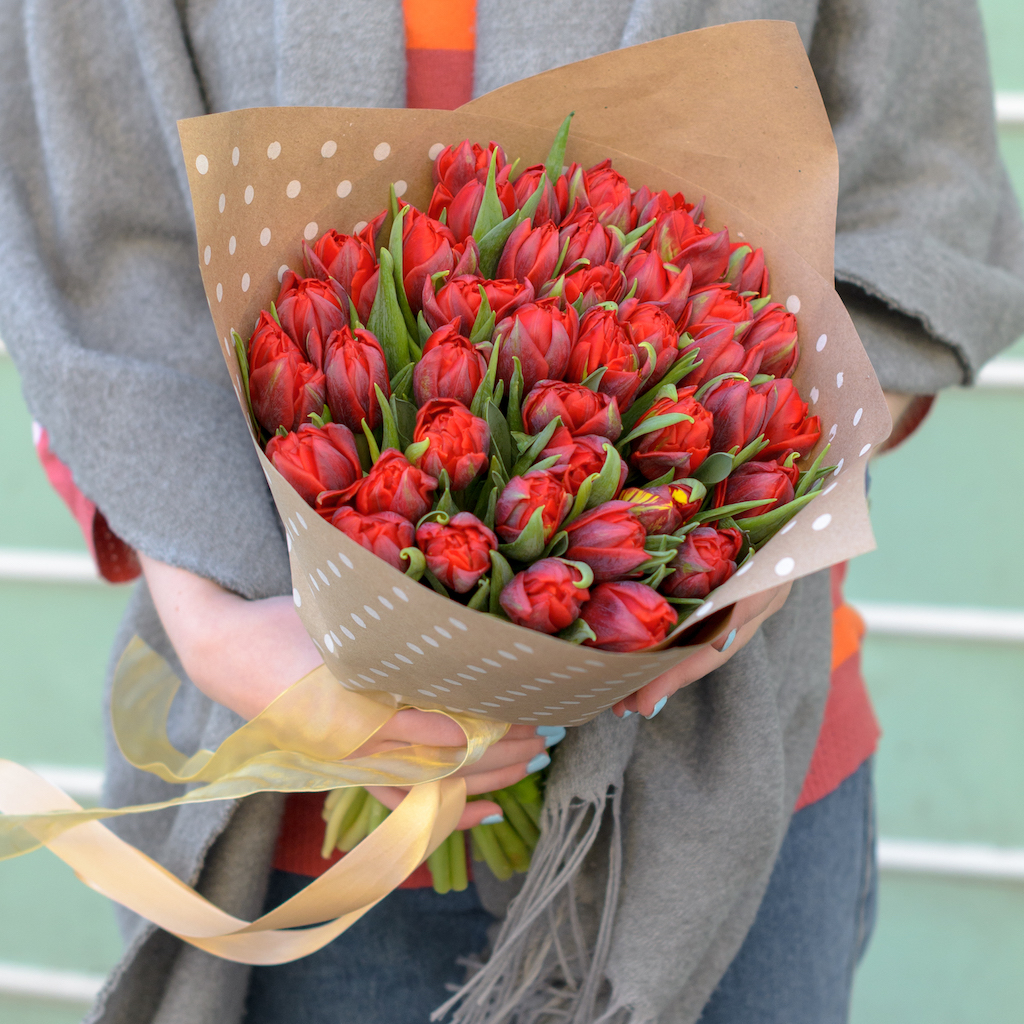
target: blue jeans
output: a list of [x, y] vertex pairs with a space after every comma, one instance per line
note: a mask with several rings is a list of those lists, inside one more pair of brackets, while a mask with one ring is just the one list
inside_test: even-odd
[[[794, 814], [763, 901], [750, 932], [702, 1014], [699, 1024], [844, 1024], [847, 1019], [853, 971], [867, 943], [874, 920], [875, 896], [874, 813], [869, 761], [832, 794]], [[430, 1012], [450, 995], [445, 983], [460, 984], [464, 971], [455, 958], [482, 951], [492, 917], [483, 909], [472, 886], [464, 892], [439, 896], [430, 889], [398, 890], [328, 946], [313, 955], [286, 965], [253, 968], [244, 1024], [427, 1024]], [[267, 900], [267, 910], [298, 892], [309, 880], [301, 876], [274, 871]]]

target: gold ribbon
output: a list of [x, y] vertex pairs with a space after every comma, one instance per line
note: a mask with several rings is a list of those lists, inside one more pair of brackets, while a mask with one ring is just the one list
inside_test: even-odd
[[[167, 717], [180, 682], [164, 659], [137, 637], [128, 646], [116, 670], [112, 698], [114, 732], [122, 752], [132, 764], [174, 784], [203, 784], [172, 800], [117, 809], [84, 808], [33, 771], [0, 758], [0, 860], [45, 846], [71, 866], [83, 882], [193, 945], [223, 958], [249, 964], [280, 964], [312, 953], [340, 934], [401, 883], [454, 830], [465, 804], [465, 783], [449, 775], [478, 758], [509, 726], [461, 714], [439, 712], [457, 723], [467, 736], [466, 748], [407, 745], [356, 758], [352, 755], [399, 710], [343, 688], [323, 665], [297, 682], [254, 719], [226, 738], [215, 751], [201, 750], [189, 758], [176, 749], [167, 737]], [[110, 832], [99, 819], [193, 803], [238, 798], [262, 791], [316, 791], [363, 785], [411, 786], [410, 792], [394, 812], [342, 860], [281, 906], [251, 923], [223, 912], [150, 858]]]

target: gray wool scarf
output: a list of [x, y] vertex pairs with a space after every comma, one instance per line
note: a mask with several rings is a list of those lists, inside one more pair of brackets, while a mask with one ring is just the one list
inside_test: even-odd
[[[285, 541], [219, 354], [196, 264], [195, 235], [174, 122], [207, 112], [268, 105], [400, 106], [405, 98], [401, 0], [0, 0], [0, 276], [5, 283], [0, 332], [18, 367], [29, 408], [50, 434], [52, 447], [121, 537], [150, 556], [189, 569], [252, 599], [291, 591]], [[816, 740], [828, 686], [830, 638], [827, 580], [821, 575], [798, 581], [786, 606], [722, 669], [676, 694], [654, 721], [600, 719], [568, 736], [554, 758], [541, 845], [486, 964], [476, 971], [453, 1012], [460, 1023], [555, 1020], [693, 1024], [749, 928], [763, 894]], [[805, 41], [833, 126], [841, 159], [835, 273], [884, 387], [917, 393], [964, 382], [1024, 329], [1024, 233], [997, 147], [981, 25], [972, 0], [478, 0], [476, 93], [597, 53], [712, 24], [755, 18], [792, 19]], [[111, 827], [230, 912], [254, 918], [260, 910], [280, 820], [281, 797], [261, 794], [239, 804], [199, 805], [121, 821]], [[92, 1024], [239, 1024], [248, 969], [209, 956], [124, 912], [125, 953], [87, 1019]], [[171, 737], [184, 751], [217, 744], [240, 720], [187, 684], [173, 707]], [[109, 742], [105, 801], [116, 805], [164, 800], [178, 791], [128, 765]], [[136, 633], [175, 663], [144, 585], [136, 588], [113, 655]]]

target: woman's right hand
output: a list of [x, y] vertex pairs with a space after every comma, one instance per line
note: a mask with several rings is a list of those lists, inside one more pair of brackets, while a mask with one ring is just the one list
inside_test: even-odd
[[[156, 610], [187, 675], [205, 695], [250, 720], [299, 679], [318, 667], [323, 659], [311, 641], [289, 596], [248, 601], [197, 575], [140, 554], [139, 558]], [[455, 776], [465, 778], [469, 796], [492, 791], [514, 784], [528, 774], [527, 766], [545, 752], [546, 739], [529, 726], [515, 725], [476, 762], [461, 769]], [[442, 715], [410, 709], [397, 712], [356, 754], [364, 755], [409, 744], [463, 747], [466, 737], [454, 721]], [[458, 827], [469, 828], [491, 815], [502, 813], [497, 804], [482, 800], [468, 803]], [[374, 794], [389, 806], [396, 806], [404, 792], [394, 787], [373, 787]], [[534, 772], [544, 765], [533, 763]]]

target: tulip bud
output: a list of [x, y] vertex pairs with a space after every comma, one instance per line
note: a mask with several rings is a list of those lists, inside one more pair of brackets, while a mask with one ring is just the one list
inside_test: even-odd
[[514, 624], [549, 634], [554, 634], [570, 626], [580, 615], [581, 606], [590, 598], [588, 588], [579, 586], [584, 578], [580, 570], [556, 558], [546, 558], [535, 562], [524, 571], [517, 574], [502, 591], [499, 600], [502, 608]]
[[732, 528], [719, 529], [709, 526], [700, 526], [689, 532], [670, 565], [673, 570], [661, 584], [661, 590], [673, 597], [703, 599], [714, 589], [731, 577], [736, 570], [736, 560], [743, 545], [743, 538], [740, 530]]
[[573, 499], [556, 475], [546, 470], [532, 470], [522, 476], [513, 477], [506, 486], [497, 500], [495, 511], [495, 531], [506, 544], [517, 540], [530, 521], [537, 509], [542, 509], [543, 541], [548, 541], [570, 510]]
[[497, 536], [474, 515], [468, 512], [460, 512], [443, 525], [437, 522], [426, 522], [416, 530], [416, 542], [425, 555], [427, 567], [445, 586], [457, 593], [465, 593], [473, 589], [479, 579], [491, 569], [490, 551], [497, 551]]
[[540, 380], [530, 391], [523, 403], [522, 416], [527, 433], [537, 435], [556, 417], [560, 415], [562, 424], [573, 436], [596, 434], [615, 442], [621, 432], [621, 420], [617, 400], [611, 396], [592, 391], [583, 385], [554, 380]]
[[739, 339], [747, 350], [760, 352], [759, 371], [779, 378], [790, 376], [796, 367], [799, 357], [796, 318], [780, 304], [772, 303], [765, 307]]
[[544, 174], [545, 166], [541, 164], [527, 168], [519, 174], [513, 186], [518, 209], [522, 209], [526, 203], [533, 195], [539, 185], [544, 189], [531, 222], [536, 228], [548, 222], [559, 225], [567, 212], [560, 201], [556, 186], [551, 183]]
[[762, 249], [752, 250], [750, 246], [744, 243], [736, 243], [731, 246], [730, 258], [725, 278], [739, 293], [755, 293], [765, 298], [769, 293], [769, 275], [765, 263]]
[[[635, 224], [645, 224], [653, 219], [661, 221], [668, 213], [678, 210], [690, 214], [695, 208], [693, 204], [688, 204], [681, 192], [671, 195], [665, 190], [653, 194], [646, 186], [642, 186], [634, 193], [632, 204], [635, 216], [634, 220]], [[653, 228], [644, 238], [641, 244], [644, 249], [649, 247], [649, 240], [653, 235]], [[692, 219], [698, 223], [702, 222], [702, 217], [694, 215]]]
[[607, 159], [584, 172], [585, 188], [595, 215], [602, 224], [616, 227], [625, 234], [636, 226], [635, 215], [632, 206], [632, 191], [626, 179], [620, 174], [611, 169], [611, 160]]
[[[343, 290], [345, 295], [355, 305], [360, 319], [366, 321], [376, 295], [379, 270], [372, 238], [383, 222], [385, 216], [383, 212], [362, 232], [353, 236], [343, 235], [332, 229], [320, 237], [312, 248], [304, 244], [305, 261], [308, 275], [326, 281], [333, 279]], [[348, 305], [343, 302], [343, 313]]]
[[594, 306], [606, 302], [617, 302], [626, 293], [627, 287], [625, 275], [621, 268], [613, 263], [606, 263], [593, 266], [586, 266], [565, 276], [562, 285], [565, 302], [579, 310], [581, 316]]
[[361, 431], [363, 419], [372, 430], [383, 421], [374, 386], [379, 386], [386, 398], [391, 395], [386, 361], [382, 348], [372, 333], [359, 329], [354, 332], [345, 325], [327, 338], [324, 355], [324, 368], [326, 380], [327, 402], [334, 420], [345, 424], [355, 431]]
[[443, 398], [428, 401], [418, 410], [414, 434], [414, 442], [429, 441], [429, 445], [416, 463], [433, 476], [439, 477], [442, 470], [447, 471], [453, 491], [460, 491], [467, 487], [487, 465], [490, 446], [489, 428], [485, 421], [472, 415], [468, 409], [455, 399]]
[[759, 516], [793, 500], [795, 487], [799, 478], [799, 470], [794, 466], [787, 467], [774, 460], [745, 462], [735, 469], [726, 480], [723, 505], [762, 500], [771, 502], [736, 514], [732, 517], [737, 520], [754, 516]]
[[730, 253], [729, 234], [727, 228], [715, 234], [706, 228], [697, 226], [689, 215], [681, 211], [675, 211], [666, 215], [656, 226], [652, 248], [664, 262], [683, 268], [689, 265], [693, 276], [693, 287], [698, 288], [719, 280], [727, 270]]
[[675, 531], [699, 511], [707, 492], [703, 485], [693, 480], [649, 488], [639, 487], [625, 488], [620, 495], [620, 499], [632, 505], [632, 514], [636, 516], [649, 535], [669, 534]]
[[456, 275], [435, 294], [429, 280], [425, 282], [422, 296], [424, 317], [433, 332], [461, 316], [460, 332], [466, 337], [470, 336], [481, 305], [480, 287], [482, 286], [496, 320], [501, 320], [522, 305], [531, 302], [534, 296], [532, 284], [528, 281], [522, 284], [513, 280], [486, 280], [478, 275]]
[[[458, 242], [462, 242], [472, 235], [485, 193], [485, 183], [471, 179], [453, 193], [442, 181], [435, 188], [427, 213], [431, 218], [440, 219], [442, 212], [446, 211], [446, 223]], [[497, 174], [496, 185], [498, 197], [503, 210], [502, 220], [517, 209], [514, 189], [507, 179], [508, 171], [507, 167]]]
[[506, 165], [507, 161], [503, 149], [494, 142], [489, 143], [486, 147], [464, 140], [456, 146], [445, 146], [435, 158], [434, 169], [435, 183], [442, 183], [453, 195], [472, 180], [483, 184], [487, 177], [492, 153], [497, 152], [496, 170], [500, 172]]
[[536, 294], [551, 277], [558, 262], [560, 250], [558, 228], [550, 222], [534, 228], [526, 219], [513, 230], [506, 243], [496, 269], [496, 277], [524, 282], [529, 280]]
[[758, 372], [761, 364], [762, 350], [758, 347], [748, 350], [735, 339], [736, 325], [728, 321], [705, 321], [689, 331], [695, 343], [685, 349], [685, 354], [698, 353], [701, 363], [685, 377], [685, 384], [699, 387], [708, 381], [726, 373], [739, 373], [750, 379]]
[[445, 271], [453, 274], [461, 248], [449, 228], [412, 207], [408, 207], [403, 226], [402, 259], [403, 281], [407, 298], [414, 315], [421, 310], [424, 285], [435, 274]]
[[[571, 436], [566, 430], [560, 438], [562, 431], [558, 431], [547, 448], [541, 452], [540, 459], [558, 456], [559, 462], [550, 467], [550, 471], [559, 475], [565, 488], [575, 496], [586, 478], [603, 470], [608, 454], [606, 449], [612, 443], [607, 437], [596, 435]], [[618, 484], [615, 488], [616, 493], [621, 489], [628, 474], [628, 465], [622, 460]]]
[[324, 370], [324, 343], [330, 334], [348, 325], [350, 311], [342, 309], [338, 295], [331, 284], [314, 278], [300, 278], [291, 271], [286, 271], [282, 279], [282, 286], [275, 305], [281, 326], [305, 353], [308, 360]]
[[356, 508], [360, 513], [394, 512], [406, 519], [416, 522], [432, 508], [434, 492], [437, 486], [437, 480], [411, 464], [402, 453], [391, 448], [383, 452], [354, 495]]
[[335, 511], [331, 523], [347, 536], [375, 555], [402, 572], [406, 567], [400, 553], [403, 549], [411, 547], [415, 544], [415, 528], [410, 521], [393, 512], [380, 512], [363, 514], [348, 506], [341, 506]]
[[632, 444], [631, 463], [648, 479], [656, 479], [672, 469], [676, 479], [688, 478], [703, 462], [711, 450], [711, 440], [715, 425], [712, 414], [694, 398], [695, 387], [677, 388], [677, 399], [662, 398], [655, 402], [639, 421], [638, 426], [659, 415], [682, 414], [692, 418], [642, 435]]
[[469, 407], [487, 369], [487, 362], [473, 344], [459, 333], [460, 323], [454, 322], [434, 332], [423, 346], [422, 357], [415, 366], [413, 374], [413, 389], [416, 402], [419, 406], [434, 398], [453, 398]]
[[581, 320], [578, 339], [571, 353], [566, 375], [567, 380], [579, 383], [599, 368], [606, 369], [598, 388], [600, 392], [615, 397], [621, 410], [625, 411], [632, 402], [642, 382], [640, 351], [633, 340], [630, 325], [619, 322], [616, 311], [594, 306]]
[[663, 641], [677, 622], [677, 615], [666, 599], [642, 582], [602, 582], [592, 589], [590, 599], [581, 611], [581, 617], [594, 632], [596, 639], [583, 641], [585, 645], [614, 652], [632, 652], [651, 647]]
[[754, 386], [752, 390], [755, 394], [767, 396], [769, 410], [762, 430], [769, 442], [768, 446], [758, 454], [758, 459], [784, 458], [788, 452], [795, 451], [801, 458], [806, 457], [820, 438], [821, 432], [819, 416], [807, 417], [808, 405], [802, 399], [790, 378], [782, 378]]
[[764, 391], [755, 389], [745, 379], [726, 379], [703, 396], [703, 405], [714, 417], [714, 434], [711, 440], [711, 450], [717, 452], [743, 448], [762, 433], [768, 419], [774, 411], [777, 399], [773, 393], [769, 399]]
[[639, 302], [654, 302], [661, 306], [674, 322], [680, 321], [685, 309], [692, 285], [692, 273], [689, 267], [684, 267], [681, 272], [670, 269], [656, 251], [646, 252], [641, 250], [630, 256], [625, 267], [627, 286]]
[[620, 306], [620, 317], [629, 323], [633, 340], [642, 354], [642, 375], [646, 379], [641, 392], [647, 391], [662, 379], [679, 355], [678, 340], [679, 335], [672, 318], [656, 303], [638, 303], [631, 301]]
[[348, 488], [362, 478], [362, 470], [352, 432], [343, 425], [331, 423], [319, 428], [311, 424], [302, 425], [297, 432], [271, 438], [266, 447], [266, 456], [277, 470], [310, 506], [315, 506], [317, 496], [323, 492]]
[[563, 265], [568, 268], [580, 260], [588, 260], [591, 267], [615, 261], [620, 254], [622, 246], [620, 238], [600, 222], [595, 212], [588, 208], [575, 213], [562, 226], [559, 233], [559, 250], [566, 246], [566, 253]]
[[545, 379], [560, 379], [566, 370], [571, 349], [578, 334], [578, 316], [570, 306], [564, 312], [559, 308], [557, 299], [546, 299], [519, 306], [514, 313], [497, 323], [493, 339], [496, 344], [500, 342], [496, 375], [509, 386], [514, 372], [514, 358], [519, 357], [522, 370], [524, 393], [530, 391], [538, 381]]
[[624, 501], [609, 501], [576, 518], [565, 528], [569, 538], [569, 545], [564, 557], [569, 560], [584, 562], [592, 568], [596, 582], [627, 578], [640, 565], [649, 559], [645, 549], [646, 533], [629, 503]]
[[248, 346], [249, 392], [255, 417], [267, 433], [272, 435], [281, 427], [293, 432], [307, 421], [310, 413], [321, 413], [325, 403], [326, 384], [323, 373], [305, 359], [301, 349], [266, 312], [262, 312]]

